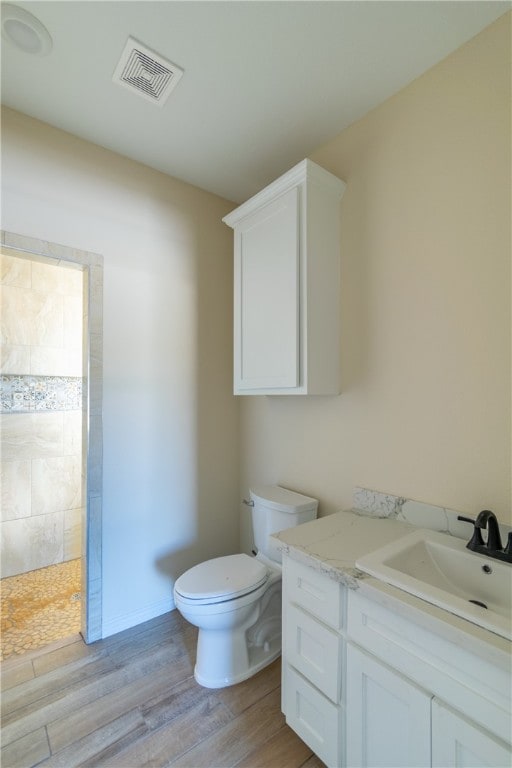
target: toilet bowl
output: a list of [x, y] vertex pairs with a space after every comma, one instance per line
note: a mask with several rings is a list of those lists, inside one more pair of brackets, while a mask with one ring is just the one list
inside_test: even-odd
[[[174, 591], [175, 605], [185, 619], [199, 628], [196, 662], [194, 673], [196, 681], [205, 687], [218, 688], [241, 682], [278, 657], [280, 652], [281, 594], [281, 576], [280, 569], [262, 561], [262, 556], [252, 557], [242, 554], [208, 560], [194, 567], [177, 580]], [[224, 582], [215, 583], [215, 576], [221, 568], [225, 578]], [[203, 584], [210, 586], [206, 590], [198, 584], [204, 579]], [[252, 627], [251, 637], [245, 636]]]
[[317, 500], [273, 485], [251, 491], [251, 498], [254, 538], [259, 550], [256, 556], [237, 554], [212, 559], [194, 566], [177, 579], [174, 588], [174, 599], [176, 607], [187, 621], [199, 628], [196, 660], [194, 675], [197, 682], [204, 687], [219, 688], [235, 684], [250, 677], [277, 658], [281, 651], [281, 554], [268, 540], [269, 534], [316, 518]]

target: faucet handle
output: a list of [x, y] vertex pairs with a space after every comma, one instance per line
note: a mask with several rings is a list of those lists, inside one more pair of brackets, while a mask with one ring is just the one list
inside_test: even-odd
[[468, 522], [474, 525], [475, 525], [475, 519], [473, 519], [460, 515], [458, 515], [456, 520]]

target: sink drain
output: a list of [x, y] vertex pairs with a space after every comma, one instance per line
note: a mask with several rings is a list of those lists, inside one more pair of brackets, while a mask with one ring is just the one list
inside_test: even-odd
[[477, 605], [485, 609], [488, 609], [488, 606], [484, 603], [478, 600], [470, 599], [469, 602], [473, 604]]

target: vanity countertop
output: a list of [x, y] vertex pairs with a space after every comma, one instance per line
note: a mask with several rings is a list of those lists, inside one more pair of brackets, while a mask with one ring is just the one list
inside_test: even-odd
[[339, 512], [272, 535], [280, 548], [292, 558], [344, 584], [350, 589], [361, 589], [361, 593], [454, 642], [489, 659], [489, 654], [497, 664], [510, 673], [510, 658], [511, 642], [499, 636], [397, 588], [380, 581], [356, 568], [355, 562], [364, 555], [392, 542], [416, 529], [412, 524], [394, 519], [375, 517], [355, 509]]
[[411, 524], [387, 518], [376, 518], [354, 510], [340, 512], [299, 525], [274, 534], [274, 538], [278, 540], [283, 551], [290, 553], [293, 558], [327, 574], [332, 578], [345, 584], [351, 588], [358, 588], [360, 580], [368, 578], [366, 574], [356, 568], [355, 563], [360, 557], [381, 547], [414, 530]]

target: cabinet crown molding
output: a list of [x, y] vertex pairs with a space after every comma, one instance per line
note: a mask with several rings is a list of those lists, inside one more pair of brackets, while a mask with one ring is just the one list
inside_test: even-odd
[[233, 228], [246, 217], [281, 194], [307, 181], [320, 185], [329, 190], [341, 200], [346, 187], [345, 182], [312, 161], [306, 158], [244, 203], [221, 219], [224, 223]]

